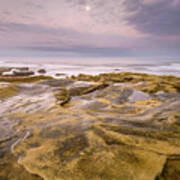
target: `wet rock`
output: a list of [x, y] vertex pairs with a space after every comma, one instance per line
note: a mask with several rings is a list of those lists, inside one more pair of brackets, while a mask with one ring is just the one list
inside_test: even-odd
[[3, 180], [43, 180], [43, 178], [35, 174], [32, 174], [26, 170], [23, 166], [17, 163], [17, 158], [8, 152], [5, 156], [1, 158], [0, 165], [0, 179]]
[[79, 96], [85, 94], [83, 92], [88, 88], [86, 87], [73, 87], [69, 89], [70, 95], [73, 96]]
[[43, 82], [42, 84], [43, 84], [54, 87], [65, 87], [72, 84], [74, 81], [70, 80], [62, 79], [57, 80], [53, 79], [52, 80], [48, 80]]
[[161, 94], [156, 94], [155, 97], [160, 100], [162, 101], [167, 100], [169, 100], [173, 98], [178, 99], [180, 99], [180, 94], [176, 93], [165, 93]]
[[78, 81], [74, 83], [73, 83], [71, 87], [69, 89], [70, 95], [73, 96], [78, 96], [83, 95], [86, 90], [91, 87], [92, 87], [92, 83], [88, 82]]
[[180, 176], [180, 156], [172, 156], [168, 157], [166, 162], [161, 173], [161, 175], [157, 176], [155, 180], [178, 180]]
[[50, 90], [49, 91], [49, 86], [40, 84], [32, 83], [25, 83], [17, 85], [21, 91], [22, 94], [25, 94], [31, 96], [31, 97], [39, 95], [44, 93], [45, 92], [49, 92]]
[[108, 105], [104, 103], [93, 100], [93, 101], [88, 102], [85, 104], [81, 106], [81, 108], [89, 110], [100, 111], [107, 107]]
[[29, 146], [29, 148], [35, 148], [40, 147], [41, 144], [38, 142], [33, 142], [35, 143], [30, 143]]
[[128, 101], [128, 99], [133, 92], [133, 90], [129, 88], [126, 88], [124, 89], [120, 92], [119, 90], [119, 95], [120, 93], [119, 97], [117, 93], [117, 97], [112, 99], [115, 99], [113, 100], [113, 104], [116, 105], [124, 103]]
[[3, 148], [1, 151], [0, 149], [0, 159], [5, 157], [6, 153], [7, 155], [7, 150], [6, 152]]
[[62, 106], [63, 106], [69, 102], [71, 98], [71, 96], [68, 90], [64, 88], [62, 88], [58, 90], [55, 94], [55, 98], [57, 99], [57, 103]]
[[55, 139], [53, 138], [58, 138], [63, 135], [64, 135], [63, 132], [63, 130], [61, 129], [53, 130], [49, 128], [42, 130], [40, 134], [41, 137], [44, 138], [50, 138]]
[[139, 91], [134, 90], [132, 94], [129, 96], [128, 100], [132, 103], [134, 103], [140, 101], [145, 101], [151, 99], [151, 97], [146, 93]]
[[0, 88], [8, 87], [10, 84], [11, 83], [4, 82], [0, 82]]
[[91, 93], [96, 91], [101, 90], [109, 86], [109, 85], [104, 83], [100, 84], [84, 83], [81, 84], [81, 82], [79, 85], [73, 84], [73, 85], [69, 90], [71, 96], [79, 96]]
[[14, 96], [18, 94], [19, 90], [16, 86], [10, 85], [6, 85], [8, 86], [0, 87], [0, 99], [6, 99]]
[[89, 146], [88, 139], [82, 134], [78, 134], [74, 136], [74, 137], [66, 139], [65, 141], [61, 142], [59, 142], [58, 148], [55, 152], [55, 154], [59, 156], [61, 161], [63, 162], [66, 161], [71, 161], [76, 158], [78, 158], [83, 151]]
[[77, 87], [81, 87], [84, 88], [82, 87], [86, 88], [90, 87], [96, 83], [92, 82], [88, 82], [82, 81], [78, 81], [74, 83], [73, 86], [74, 87], [79, 88]]

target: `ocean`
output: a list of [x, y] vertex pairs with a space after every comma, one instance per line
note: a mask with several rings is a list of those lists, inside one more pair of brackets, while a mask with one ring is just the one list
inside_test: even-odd
[[59, 73], [64, 74], [68, 76], [81, 74], [79, 73], [96, 75], [101, 73], [105, 73], [116, 72], [116, 73], [123, 72], [133, 72], [153, 74], [160, 75], [171, 75], [180, 76], [180, 59], [166, 59], [134, 58], [75, 58], [37, 58], [32, 58], [28, 57], [4, 58], [0, 57], [0, 67], [28, 67], [32, 70], [36, 72], [40, 69], [44, 69], [47, 71], [47, 75], [55, 76], [55, 74]]

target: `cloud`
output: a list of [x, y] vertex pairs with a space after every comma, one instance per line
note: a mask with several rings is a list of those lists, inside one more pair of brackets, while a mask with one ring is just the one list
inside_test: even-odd
[[32, 2], [28, 1], [29, 2], [25, 2], [25, 5], [30, 8], [37, 8], [39, 10], [44, 8], [44, 6], [43, 5], [36, 2]]
[[169, 36], [180, 35], [180, 20], [179, 16], [180, 10], [180, 3], [177, 3], [177, 1], [169, 0], [146, 0], [142, 1], [138, 0], [127, 0], [125, 4], [127, 11], [135, 11], [134, 15], [131, 16], [126, 18], [128, 24], [134, 25], [138, 31], [145, 33], [147, 33], [162, 36]]
[[43, 34], [41, 33], [54, 34], [64, 35], [68, 34], [75, 33], [75, 31], [68, 29], [62, 27], [61, 29], [57, 28], [54, 28], [46, 26], [34, 24], [17, 23], [5, 22], [7, 23], [3, 22], [0, 22], [0, 26], [3, 31], [12, 32], [23, 32], [30, 33]]
[[14, 47], [30, 45], [31, 43], [31, 46], [42, 46], [42, 48], [49, 47], [50, 44], [53, 48], [64, 48], [71, 48], [78, 47], [80, 52], [80, 47], [89, 47], [89, 50], [92, 50], [93, 48], [94, 47], [98, 49], [105, 48], [110, 48], [114, 47], [115, 48], [120, 47], [127, 48], [129, 43], [130, 43], [128, 39], [124, 37], [118, 36], [120, 35], [106, 34], [96, 34], [85, 32], [81, 32], [70, 28], [64, 27], [50, 27], [42, 25], [33, 24], [13, 23], [8, 22], [10, 23], [1, 22], [0, 25], [0, 45], [3, 46], [3, 44], [10, 47]]
[[[145, 52], [166, 51], [171, 52], [180, 50], [180, 20], [179, 16], [180, 8], [180, 0], [67, 0], [32, 0], [30, 3], [29, 0], [19, 0], [16, 2], [9, 0], [4, 1], [2, 0], [0, 8], [0, 47], [12, 48], [16, 48], [28, 51], [55, 52], [59, 52], [63, 51], [68, 52], [78, 52], [82, 54], [99, 54], [110, 55], [137, 54], [133, 52], [144, 54]], [[91, 11], [86, 12], [85, 8], [87, 5], [91, 7]]]

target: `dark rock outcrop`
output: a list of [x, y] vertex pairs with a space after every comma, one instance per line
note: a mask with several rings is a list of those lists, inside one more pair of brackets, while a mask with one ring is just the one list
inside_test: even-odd
[[43, 74], [47, 73], [46, 72], [46, 70], [44, 69], [40, 69], [39, 68], [38, 73]]
[[32, 71], [14, 71], [13, 74], [15, 76], [29, 76], [34, 75], [34, 72]]

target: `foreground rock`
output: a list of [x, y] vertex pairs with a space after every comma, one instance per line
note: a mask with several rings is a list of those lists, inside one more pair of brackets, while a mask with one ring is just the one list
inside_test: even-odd
[[97, 180], [101, 179], [128, 180], [177, 180], [180, 176], [180, 99], [179, 85], [180, 78], [169, 76], [165, 77], [128, 73], [120, 74], [105, 74], [97, 76], [90, 76], [82, 75], [68, 79], [55, 80], [53, 79], [42, 79], [39, 81], [29, 83], [21, 82], [17, 84], [15, 82], [2, 84], [2, 88], [13, 86], [19, 89], [16, 93], [2, 100], [2, 107], [0, 113], [0, 179], [20, 179], [34, 180], [38, 179], [51, 180], [83, 180], [90, 179]]

